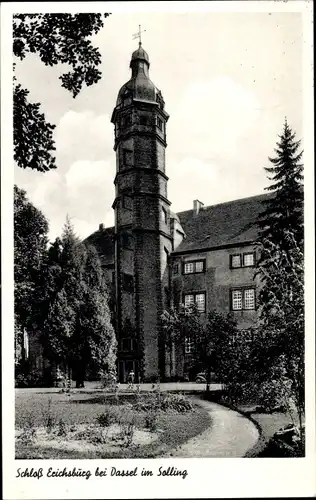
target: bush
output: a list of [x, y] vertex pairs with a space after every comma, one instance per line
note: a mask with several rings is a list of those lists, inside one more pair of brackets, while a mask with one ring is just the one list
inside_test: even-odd
[[96, 419], [98, 424], [102, 427], [108, 427], [116, 423], [121, 424], [122, 420], [126, 419], [126, 415], [123, 415], [121, 410], [119, 408], [115, 407], [109, 407], [111, 408], [106, 408], [104, 412], [99, 415]]
[[44, 381], [42, 375], [39, 371], [35, 369], [31, 370], [28, 372], [24, 372], [17, 367], [16, 368], [15, 383], [15, 387], [17, 388], [36, 387], [41, 387], [44, 385]]
[[291, 457], [293, 458], [302, 457], [306, 454], [300, 448], [298, 443], [292, 443], [290, 444], [280, 439], [273, 437], [269, 441], [267, 445], [262, 452], [258, 454], [258, 457], [275, 458], [287, 458]]
[[149, 394], [140, 399], [135, 405], [135, 409], [138, 411], [151, 412], [157, 412], [161, 411], [163, 412], [172, 411], [176, 413], [184, 413], [189, 412], [194, 410], [192, 403], [186, 397], [182, 395], [163, 393], [159, 392], [155, 394]]
[[135, 423], [134, 421], [130, 421], [130, 422], [122, 424], [121, 429], [120, 437], [123, 439], [123, 445], [128, 448], [132, 444], [135, 431]]
[[51, 397], [48, 401], [48, 403], [47, 407], [42, 410], [42, 412], [44, 423], [47, 433], [50, 433], [53, 429], [56, 423], [57, 418], [55, 414], [53, 414], [52, 409], [52, 401]]
[[63, 419], [61, 418], [58, 423], [58, 436], [66, 436], [67, 434], [67, 428], [65, 423]]
[[152, 432], [156, 430], [157, 428], [157, 418], [158, 416], [156, 412], [148, 412], [145, 417], [145, 428], [151, 431]]
[[111, 411], [105, 411], [98, 416], [97, 419], [98, 424], [102, 427], [108, 427], [117, 421], [116, 420], [114, 413]]
[[23, 431], [19, 438], [20, 439], [24, 442], [27, 443], [33, 440], [35, 436], [36, 431], [35, 418], [33, 413], [31, 412], [25, 412], [23, 420], [22, 427]]

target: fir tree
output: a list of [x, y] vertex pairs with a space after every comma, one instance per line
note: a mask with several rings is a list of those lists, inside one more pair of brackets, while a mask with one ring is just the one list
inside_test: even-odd
[[257, 266], [263, 285], [259, 298], [259, 303], [261, 307], [261, 319], [266, 322], [269, 320], [270, 313], [275, 313], [279, 308], [278, 301], [284, 301], [285, 295], [288, 302], [295, 302], [297, 298], [302, 292], [301, 287], [303, 279], [303, 254], [304, 236], [303, 213], [303, 189], [302, 185], [303, 173], [303, 166], [301, 162], [303, 152], [299, 151], [300, 141], [295, 141], [295, 135], [285, 120], [283, 132], [275, 150], [276, 156], [269, 159], [273, 166], [264, 168], [273, 184], [265, 189], [271, 192], [271, 196], [265, 202], [265, 208], [258, 218], [259, 233], [258, 244], [260, 257]]
[[272, 183], [267, 189], [273, 195], [265, 202], [265, 210], [261, 213], [258, 221], [259, 229], [258, 248], [260, 256], [257, 265], [257, 273], [261, 277], [262, 286], [259, 295], [260, 318], [262, 326], [260, 331], [264, 336], [265, 345], [263, 353], [261, 349], [262, 358], [269, 360], [270, 366], [266, 370], [267, 379], [275, 380], [275, 373], [279, 373], [278, 377], [284, 379], [284, 385], [291, 387], [290, 399], [294, 401], [299, 418], [300, 426], [302, 431], [302, 416], [304, 412], [304, 258], [303, 254], [304, 240], [303, 207], [304, 200], [302, 180], [303, 176], [303, 166], [301, 162], [303, 153], [300, 149], [300, 141], [295, 141], [295, 134], [285, 120], [283, 132], [275, 150], [275, 157], [269, 159], [273, 166], [265, 168]]
[[95, 373], [102, 376], [106, 374], [114, 374], [116, 370], [116, 339], [114, 329], [111, 323], [111, 318], [109, 306], [108, 290], [101, 264], [99, 257], [94, 247], [90, 246], [85, 248], [86, 258], [83, 274], [83, 292], [80, 307], [77, 312], [75, 334], [73, 338], [74, 366], [75, 366], [77, 386], [83, 385], [87, 368], [89, 368]]
[[86, 247], [76, 236], [71, 222], [67, 217], [61, 238], [57, 238], [50, 248], [46, 261], [43, 265], [42, 286], [38, 291], [42, 298], [42, 303], [37, 316], [37, 328], [41, 331], [46, 356], [69, 376], [72, 369], [78, 387], [83, 386], [87, 369], [96, 375], [115, 372], [116, 356], [116, 339], [112, 325], [108, 303], [108, 291], [100, 260], [94, 247]]

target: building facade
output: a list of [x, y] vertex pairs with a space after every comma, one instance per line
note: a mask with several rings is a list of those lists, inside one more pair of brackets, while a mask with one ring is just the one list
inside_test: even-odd
[[[168, 116], [162, 94], [149, 78], [149, 57], [140, 44], [138, 49], [131, 55], [131, 78], [119, 91], [111, 121], [114, 125], [114, 149], [116, 156], [115, 197], [113, 207], [115, 214], [115, 227], [105, 229], [101, 223], [99, 229], [85, 240], [97, 248], [112, 291], [113, 316], [118, 340], [118, 374], [121, 382], [125, 382], [130, 371], [134, 371], [137, 379], [145, 381], [158, 377], [163, 380], [176, 376], [183, 377], [183, 362], [170, 363], [164, 345], [161, 316], [164, 309], [173, 306], [196, 304], [203, 320], [211, 309], [233, 314], [240, 328], [249, 328], [256, 320], [257, 297], [259, 284], [254, 272], [256, 260], [255, 244], [257, 233], [255, 222], [258, 215], [262, 210], [262, 202], [269, 195], [262, 195], [206, 207], [198, 200], [194, 200], [192, 209], [176, 214], [171, 211], [167, 192], [168, 178], [166, 173], [165, 156]], [[190, 351], [189, 338], [185, 350]]]

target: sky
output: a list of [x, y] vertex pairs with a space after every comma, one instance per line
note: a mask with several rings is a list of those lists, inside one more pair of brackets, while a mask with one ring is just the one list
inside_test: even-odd
[[16, 71], [18, 79], [30, 92], [29, 100], [40, 103], [47, 120], [56, 125], [54, 136], [56, 143], [56, 169], [45, 174], [15, 167], [15, 184], [26, 190], [30, 200], [41, 209], [50, 222], [50, 240], [60, 234], [68, 213], [78, 234], [82, 239], [98, 229], [100, 222], [107, 226], [114, 225], [114, 212], [111, 206], [114, 200], [115, 153], [113, 149], [114, 131], [110, 120], [119, 88], [130, 79], [129, 61], [138, 44], [132, 38], [140, 23], [146, 31], [142, 37], [143, 46], [150, 58], [150, 78], [162, 92], [166, 110], [170, 116], [167, 126], [166, 172], [169, 178], [168, 193], [172, 211], [176, 212], [191, 209], [195, 198], [209, 205], [263, 193], [269, 181], [263, 168], [268, 165], [286, 116], [289, 124], [297, 132], [297, 138], [302, 139], [302, 21], [300, 12], [192, 12], [188, 13], [156, 12], [114, 13], [104, 21], [104, 28], [91, 39], [102, 55], [102, 78], [96, 85], [83, 89], [75, 99], [60, 84], [59, 75], [64, 71], [62, 66], [47, 68], [35, 55], [29, 55], [23, 62], [18, 61]]

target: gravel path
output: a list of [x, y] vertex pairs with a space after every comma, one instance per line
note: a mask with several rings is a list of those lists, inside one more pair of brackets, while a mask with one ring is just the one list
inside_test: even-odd
[[229, 409], [218, 404], [209, 401], [195, 400], [198, 404], [208, 410], [212, 420], [211, 427], [196, 437], [191, 439], [178, 448], [174, 449], [170, 455], [177, 458], [212, 458], [223, 457], [225, 458], [244, 457], [247, 451], [255, 445], [259, 437], [259, 432], [255, 425], [249, 420], [237, 412]]

